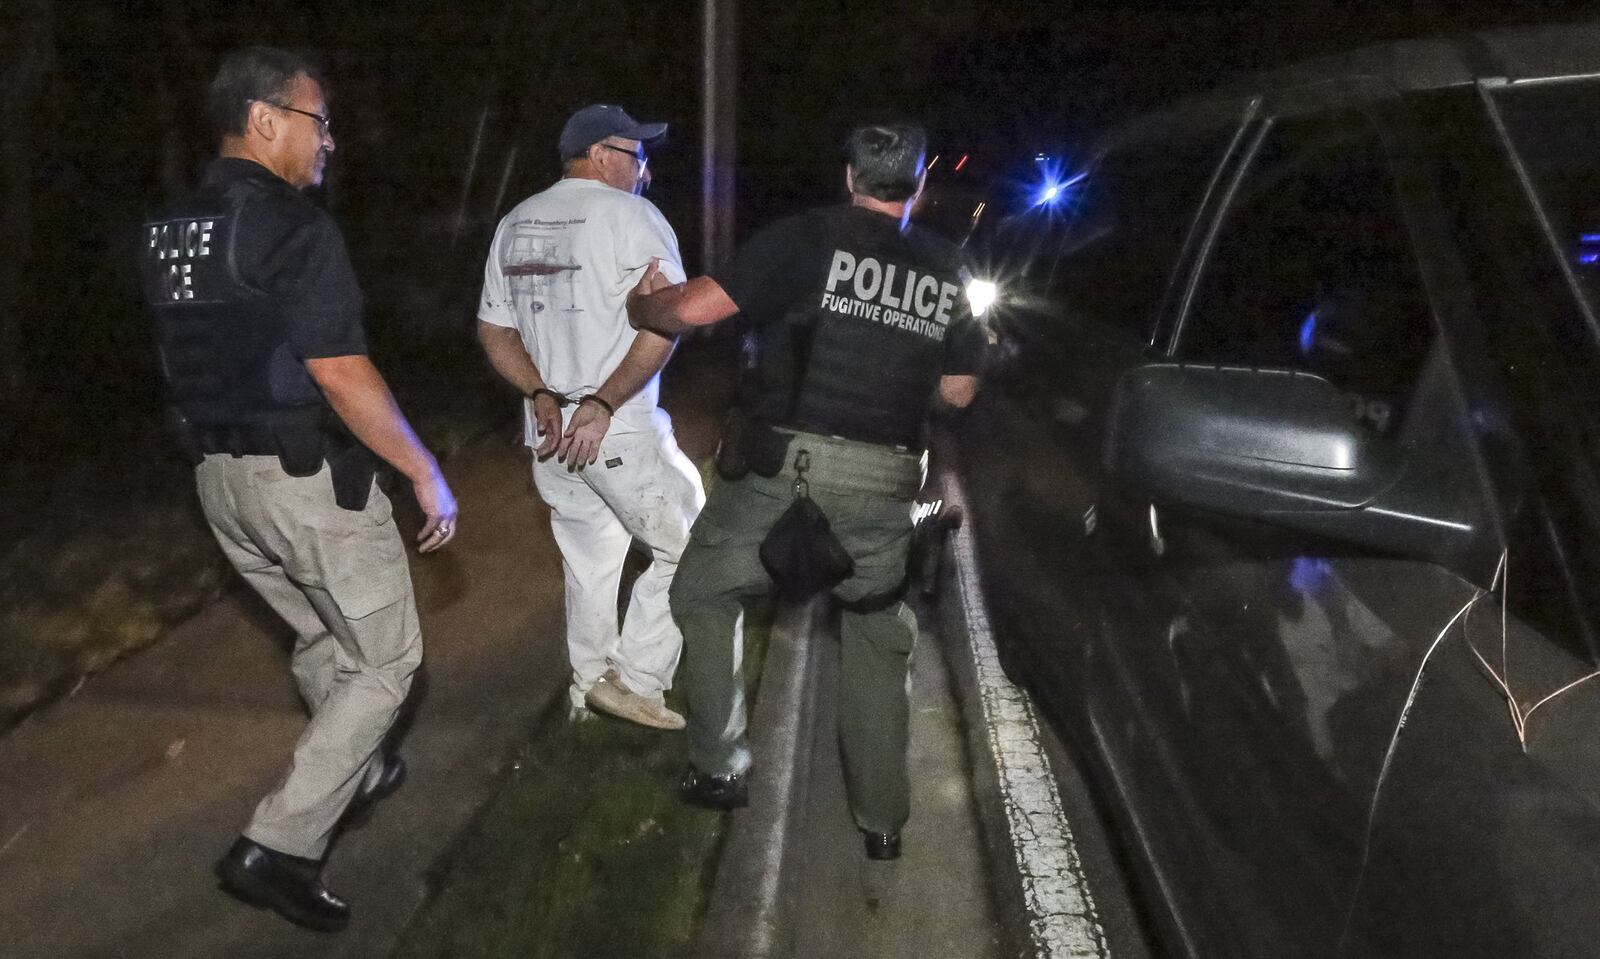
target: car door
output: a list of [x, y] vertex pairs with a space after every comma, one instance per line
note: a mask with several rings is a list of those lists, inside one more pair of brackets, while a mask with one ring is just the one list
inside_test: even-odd
[[1600, 85], [1592, 76], [1513, 82], [1502, 80], [1415, 95], [1409, 111], [1425, 196], [1413, 212], [1429, 280], [1457, 370], [1476, 452], [1459, 466], [1481, 473], [1494, 504], [1493, 574], [1479, 561], [1458, 567], [1476, 585], [1494, 589], [1436, 653], [1393, 754], [1389, 777], [1374, 800], [1365, 878], [1350, 909], [1350, 941], [1380, 944], [1385, 955], [1483, 954], [1540, 957], [1594, 954], [1600, 918], [1590, 904], [1600, 881], [1600, 756], [1592, 736], [1600, 717], [1595, 630], [1600, 614], [1600, 338], [1595, 318], [1600, 299], [1594, 197], [1600, 193]]
[[1084, 577], [1086, 530], [1094, 530], [1100, 417], [1119, 370], [1148, 358], [1161, 304], [1190, 238], [1190, 230], [1247, 122], [1249, 104], [1235, 101], [1141, 129], [1091, 153], [1081, 169], [1041, 156], [1027, 179], [992, 190], [1010, 190], [1022, 208], [988, 220], [988, 232], [974, 238], [974, 271], [998, 283], [999, 299], [986, 318], [1004, 359], [986, 373], [987, 384], [963, 438], [963, 470], [979, 521], [979, 543], [986, 566], [1004, 573], [990, 578], [1001, 627], [1001, 655], [1015, 677], [1032, 685], [1059, 719], [1080, 708], [1084, 661], [1100, 620]]
[[[1205, 928], [1192, 934], [1211, 954], [1275, 956], [1292, 940], [1304, 955], [1334, 955], [1363, 854], [1368, 806], [1410, 679], [1438, 629], [1474, 594], [1472, 587], [1434, 564], [1366, 553], [1272, 525], [1188, 512], [1111, 485], [1101, 491], [1101, 512], [1108, 520], [1098, 555], [1107, 615], [1105, 648], [1138, 718], [1119, 744], [1136, 779], [1147, 786], [1157, 854], [1183, 871], [1176, 884], [1200, 894], [1188, 907]], [[1341, 90], [1332, 86], [1286, 102], [1311, 102], [1311, 110], [1272, 113], [1258, 133], [1180, 307], [1166, 346], [1179, 361], [1310, 371], [1333, 381], [1370, 434], [1427, 462], [1461, 453], [1447, 361], [1413, 247], [1383, 125], [1368, 108], [1338, 106]]]
[[[1104, 674], [1104, 615], [1095, 547], [1099, 493], [1103, 480], [1099, 445], [1112, 390], [1120, 371], [1151, 358], [1156, 322], [1195, 248], [1195, 230], [1253, 122], [1253, 101], [1236, 100], [1209, 104], [1124, 131], [1095, 151], [1085, 167], [1041, 165], [1032, 180], [1011, 186], [1027, 205], [1021, 214], [988, 221], [996, 234], [975, 238], [977, 272], [998, 282], [1000, 297], [988, 318], [1002, 353], [961, 433], [961, 461], [1002, 662], [1013, 677], [1030, 688], [1043, 711], [1091, 762], [1102, 764], [1096, 776], [1118, 814], [1137, 808], [1122, 799], [1123, 775], [1107, 762], [1120, 754], [1101, 748], [1100, 716], [1119, 726], [1120, 695], [1114, 678]], [[1160, 859], [1135, 855], [1154, 888], [1166, 887]], [[1140, 845], [1141, 821], [1124, 816], [1125, 837]], [[1111, 712], [1091, 704], [1110, 699]]]

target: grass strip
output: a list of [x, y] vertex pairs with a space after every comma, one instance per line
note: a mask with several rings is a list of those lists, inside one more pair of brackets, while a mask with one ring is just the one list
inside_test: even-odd
[[78, 680], [154, 642], [170, 626], [185, 619], [216, 598], [225, 586], [227, 566], [191, 503], [151, 496], [103, 523], [81, 526], [64, 521], [11, 542], [0, 554], [0, 732]]
[[[78, 462], [58, 475], [0, 476], [0, 733], [81, 680], [157, 642], [167, 630], [194, 615], [228, 589], [242, 587], [211, 535], [196, 500], [192, 467], [167, 455], [143, 457], [122, 449], [123, 461]], [[459, 409], [428, 413], [417, 428], [442, 463], [487, 431], [511, 424], [505, 416], [496, 419], [470, 407], [471, 399], [455, 401]], [[156, 433], [144, 437], [145, 445], [164, 448], [168, 441]], [[391, 495], [403, 502], [411, 494], [402, 486]]]
[[[725, 817], [679, 803], [674, 787], [687, 759], [683, 734], [652, 731], [601, 715], [580, 724], [566, 721], [564, 697], [521, 749], [504, 783], [442, 864], [433, 892], [401, 940], [396, 959], [574, 959], [601, 956], [686, 957], [711, 888]], [[771, 626], [771, 613], [752, 610], [746, 617], [746, 663], [763, 661]], [[759, 670], [747, 670], [747, 684], [753, 687]]]

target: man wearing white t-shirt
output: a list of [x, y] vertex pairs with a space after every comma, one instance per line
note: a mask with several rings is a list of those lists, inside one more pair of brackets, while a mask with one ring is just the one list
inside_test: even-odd
[[[646, 145], [666, 134], [666, 124], [638, 124], [618, 106], [591, 105], [572, 115], [559, 138], [564, 178], [518, 205], [501, 221], [489, 252], [478, 314], [478, 335], [495, 370], [525, 395], [525, 443], [534, 450], [534, 484], [551, 511], [552, 532], [563, 557], [573, 717], [592, 707], [655, 728], [682, 729], [685, 720], [662, 702], [681, 653], [682, 639], [668, 609], [668, 590], [689, 531], [705, 499], [698, 472], [675, 444], [669, 416], [657, 407], [660, 374], [675, 341], [630, 327], [625, 298], [655, 258], [669, 281], [685, 281], [675, 234], [656, 207], [639, 195], [650, 182]], [[650, 548], [652, 563], [635, 582], [620, 634], [616, 614], [622, 568], [633, 538]]]

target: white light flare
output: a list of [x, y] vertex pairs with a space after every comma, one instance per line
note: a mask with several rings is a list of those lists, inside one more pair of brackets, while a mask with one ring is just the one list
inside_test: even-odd
[[966, 295], [969, 301], [971, 312], [974, 317], [982, 317], [998, 298], [998, 289], [996, 284], [989, 280], [975, 279], [968, 282], [966, 286]]

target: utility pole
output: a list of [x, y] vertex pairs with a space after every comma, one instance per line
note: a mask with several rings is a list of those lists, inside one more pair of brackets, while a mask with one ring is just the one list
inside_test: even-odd
[[705, 272], [723, 263], [732, 252], [734, 220], [737, 32], [736, 0], [702, 0], [703, 41], [702, 84], [702, 260], [699, 271]]

